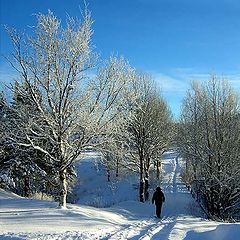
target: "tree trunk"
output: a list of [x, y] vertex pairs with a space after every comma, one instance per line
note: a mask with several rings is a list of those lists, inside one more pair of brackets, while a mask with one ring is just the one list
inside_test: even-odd
[[110, 170], [108, 166], [107, 169], [107, 181], [110, 182]]
[[160, 181], [160, 162], [158, 159], [156, 164], [157, 172], [157, 177], [156, 175], [158, 181], [159, 179]]
[[149, 186], [149, 174], [147, 171], [145, 174], [145, 185], [144, 192], [145, 200], [146, 202], [149, 198], [149, 190], [148, 192]]
[[151, 160], [149, 156], [147, 156], [147, 160], [146, 158], [144, 167], [145, 179], [144, 193], [145, 201], [147, 201], [149, 197], [149, 191], [148, 193], [149, 185], [149, 174], [150, 164]]
[[139, 194], [139, 198], [140, 202], [144, 202], [144, 181], [143, 174], [144, 170], [143, 165], [143, 159], [141, 156], [140, 161], [140, 179]]
[[110, 162], [111, 158], [109, 154], [108, 153], [106, 157], [107, 161], [107, 181], [110, 182]]
[[24, 179], [24, 197], [29, 197], [30, 193], [30, 181], [29, 176], [25, 176]]
[[119, 159], [117, 157], [116, 168], [116, 177], [120, 176], [119, 175]]
[[140, 202], [144, 202], [144, 179], [142, 178], [140, 178], [140, 182], [139, 193]]
[[60, 192], [59, 203], [59, 207], [64, 208], [66, 208], [67, 191], [67, 184], [66, 169], [64, 170], [59, 172], [60, 182]]

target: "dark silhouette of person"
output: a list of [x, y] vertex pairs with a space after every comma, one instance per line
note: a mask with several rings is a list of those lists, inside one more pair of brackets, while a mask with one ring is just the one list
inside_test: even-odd
[[165, 198], [164, 194], [161, 189], [160, 187], [157, 187], [153, 195], [152, 199], [152, 203], [153, 205], [155, 201], [156, 209], [156, 214], [159, 219], [161, 216], [162, 203], [165, 202]]

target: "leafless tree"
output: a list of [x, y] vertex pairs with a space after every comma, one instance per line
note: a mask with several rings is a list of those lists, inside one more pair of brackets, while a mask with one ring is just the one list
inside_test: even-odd
[[230, 88], [226, 81], [221, 81], [214, 76], [206, 85], [193, 84], [192, 89], [184, 101], [182, 116], [182, 126], [179, 134], [181, 149], [187, 160], [188, 179], [194, 187], [199, 196], [211, 217], [216, 217], [222, 219], [230, 219], [239, 209], [240, 195], [238, 189], [240, 168], [239, 151], [240, 142], [239, 111], [239, 100], [236, 93]]
[[19, 74], [20, 78], [15, 89], [18, 96], [26, 99], [25, 103], [18, 107], [16, 113], [21, 124], [16, 124], [17, 130], [8, 134], [12, 143], [41, 152], [53, 167], [57, 171], [59, 186], [59, 206], [65, 208], [68, 186], [67, 172], [84, 148], [90, 145], [101, 147], [109, 140], [123, 119], [118, 110], [126, 111], [124, 94], [128, 95], [127, 90], [128, 83], [132, 78], [134, 71], [124, 59], [113, 57], [91, 78], [90, 71], [96, 63], [96, 56], [93, 52], [93, 47], [91, 43], [92, 32], [91, 27], [92, 22], [90, 14], [86, 9], [82, 21], [73, 18], [67, 17], [66, 29], [62, 27], [60, 21], [50, 12], [46, 15], [41, 14], [37, 15], [37, 25], [35, 29], [35, 35], [28, 37], [21, 36], [14, 30], [8, 30], [14, 47], [13, 60], [9, 60]]
[[127, 142], [130, 155], [127, 159], [127, 166], [139, 173], [140, 184], [139, 191], [139, 196], [141, 203], [148, 199], [149, 193], [148, 194], [149, 182], [149, 174], [150, 166], [155, 162], [153, 161], [159, 162], [162, 153], [168, 146], [171, 140], [172, 122], [171, 113], [166, 102], [155, 89], [154, 84], [150, 76], [144, 74], [140, 74], [138, 83], [135, 86], [135, 91], [142, 93], [136, 102], [133, 110], [128, 119], [127, 132]]

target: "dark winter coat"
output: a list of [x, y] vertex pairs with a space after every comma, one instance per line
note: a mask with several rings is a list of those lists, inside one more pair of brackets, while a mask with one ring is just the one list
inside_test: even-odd
[[158, 205], [163, 203], [164, 201], [165, 203], [165, 198], [164, 194], [161, 190], [160, 188], [157, 188], [153, 195], [152, 200], [152, 205], [155, 201], [155, 205]]

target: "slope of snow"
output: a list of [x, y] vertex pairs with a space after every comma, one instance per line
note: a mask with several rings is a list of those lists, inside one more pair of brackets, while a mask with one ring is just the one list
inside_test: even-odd
[[83, 159], [75, 164], [76, 170], [78, 174], [78, 184], [74, 187], [72, 197], [74, 203], [97, 207], [109, 207], [117, 203], [124, 201], [133, 200], [137, 200], [138, 194], [138, 190], [136, 186], [137, 179], [135, 174], [126, 177], [126, 176], [120, 173], [120, 176], [116, 179], [115, 174], [112, 170], [110, 177], [111, 181], [107, 183], [107, 173], [106, 168], [101, 164], [99, 160], [101, 156], [98, 155], [94, 152], [85, 152]]
[[[176, 240], [182, 239], [189, 240], [234, 240], [239, 238], [240, 234], [240, 224], [236, 224], [220, 223], [206, 220], [195, 202], [182, 182], [180, 176], [182, 161], [173, 153], [167, 153], [163, 161], [163, 180], [162, 187], [166, 197], [166, 201], [163, 206], [162, 219], [159, 220], [154, 217], [155, 208], [149, 202], [141, 203], [137, 201], [129, 200], [118, 203], [111, 207], [102, 209], [80, 204], [69, 204], [67, 210], [58, 209], [56, 203], [52, 202], [26, 199], [0, 189], [0, 239], [77, 239], [81, 240], [96, 239], [106, 240], [110, 239], [153, 240], [165, 239]], [[96, 176], [92, 183], [93, 192], [88, 199], [94, 196], [94, 186], [101, 188]], [[85, 166], [78, 166], [87, 171], [88, 161], [86, 159]], [[107, 194], [110, 199], [115, 191], [106, 193], [106, 191], [102, 194]], [[79, 193], [83, 194], [86, 185], [83, 184]], [[126, 183], [128, 193], [133, 185]], [[99, 172], [102, 183], [104, 184], [102, 173]]]

